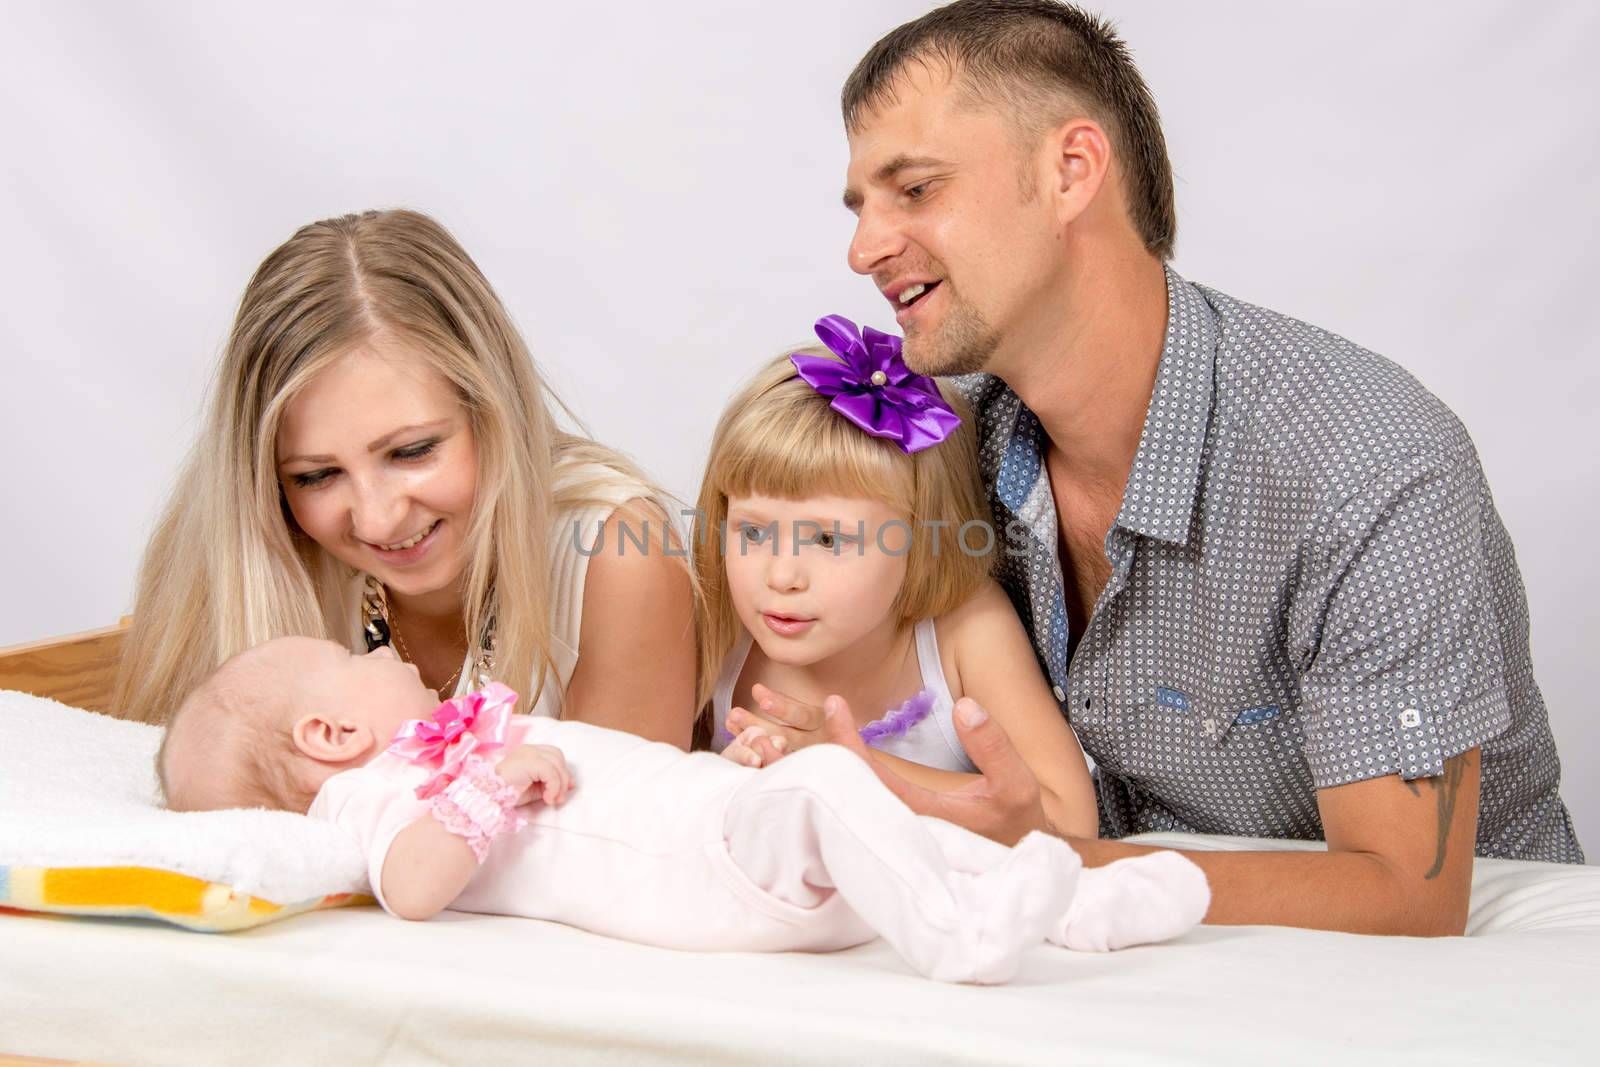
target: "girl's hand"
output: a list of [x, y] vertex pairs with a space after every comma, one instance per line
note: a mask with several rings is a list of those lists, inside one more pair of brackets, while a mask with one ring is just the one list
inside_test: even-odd
[[729, 731], [740, 737], [752, 726], [758, 726], [767, 737], [784, 739], [784, 751], [793, 752], [814, 744], [826, 743], [829, 739], [824, 729], [823, 709], [793, 698], [757, 683], [752, 690], [756, 703], [755, 711], [734, 706], [730, 711], [725, 725]]
[[762, 725], [752, 725], [745, 728], [720, 754], [724, 758], [741, 765], [759, 768], [773, 764], [787, 752], [787, 743], [784, 738], [769, 735]]
[[556, 747], [544, 745], [523, 745], [513, 750], [497, 764], [495, 770], [499, 777], [518, 792], [520, 806], [541, 799], [547, 804], [559, 806], [573, 787], [572, 777], [561, 751]]

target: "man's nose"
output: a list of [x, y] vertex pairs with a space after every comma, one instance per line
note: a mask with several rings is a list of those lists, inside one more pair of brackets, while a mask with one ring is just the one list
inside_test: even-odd
[[888, 261], [904, 252], [906, 243], [898, 228], [883, 211], [864, 205], [858, 214], [857, 224], [848, 249], [849, 266], [856, 274], [871, 275]]

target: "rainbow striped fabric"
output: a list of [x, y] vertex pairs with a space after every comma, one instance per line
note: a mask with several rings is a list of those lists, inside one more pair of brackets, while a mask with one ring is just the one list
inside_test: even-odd
[[368, 896], [346, 893], [333, 894], [293, 903], [279, 903], [242, 893], [232, 887], [165, 870], [141, 867], [40, 868], [0, 866], [0, 910], [70, 915], [157, 920], [201, 932], [230, 932], [319, 909], [374, 902]]

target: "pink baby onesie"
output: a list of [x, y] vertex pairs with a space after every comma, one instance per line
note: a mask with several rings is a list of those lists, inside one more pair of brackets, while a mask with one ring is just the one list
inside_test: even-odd
[[[915, 815], [853, 753], [831, 744], [806, 748], [762, 770], [586, 724], [517, 715], [510, 718], [505, 745], [546, 744], [561, 748], [573, 776], [574, 790], [559, 808], [534, 802], [519, 809], [528, 824], [495, 840], [485, 861], [452, 906], [456, 910], [554, 920], [608, 936], [671, 948], [719, 951], [830, 951], [883, 936], [919, 973], [947, 981], [1001, 982], [1013, 975], [1022, 952], [1076, 920], [1073, 902], [1082, 866], [1074, 850], [1058, 839], [1034, 833], [1012, 850], [943, 821]], [[364, 844], [373, 893], [383, 902], [381, 875], [387, 851], [399, 831], [431, 810], [415, 793], [432, 772], [390, 751], [325, 783], [308, 813], [349, 828]], [[1115, 909], [1113, 895], [1094, 894], [1097, 910]]]

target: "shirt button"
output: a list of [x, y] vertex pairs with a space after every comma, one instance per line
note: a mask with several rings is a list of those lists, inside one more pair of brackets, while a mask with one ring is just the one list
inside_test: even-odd
[[1406, 728], [1413, 728], [1420, 725], [1421, 718], [1419, 710], [1415, 708], [1408, 708], [1401, 711], [1399, 716], [1402, 726]]
[[1058, 685], [1054, 685], [1051, 690], [1054, 697], [1057, 701], [1059, 703], [1065, 702], [1066, 695], [1062, 687]]

